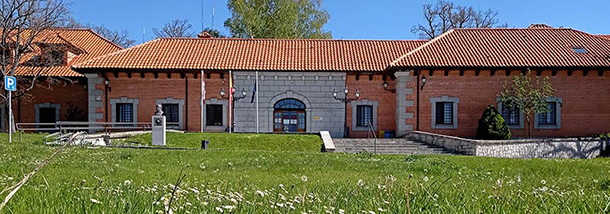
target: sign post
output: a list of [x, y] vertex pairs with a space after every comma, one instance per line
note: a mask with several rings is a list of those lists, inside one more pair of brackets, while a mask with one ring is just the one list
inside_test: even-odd
[[8, 95], [9, 121], [9, 131], [8, 129], [9, 135], [9, 143], [13, 142], [12, 141], [13, 122], [12, 119], [12, 91], [16, 91], [16, 78], [12, 76], [5, 76], [4, 82], [5, 90], [8, 91]]

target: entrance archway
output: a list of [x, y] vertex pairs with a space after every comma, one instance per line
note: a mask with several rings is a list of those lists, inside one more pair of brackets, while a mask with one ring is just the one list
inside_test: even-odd
[[306, 107], [304, 103], [296, 99], [288, 98], [287, 99], [283, 99], [275, 103], [274, 107], [273, 116], [273, 132], [306, 132]]

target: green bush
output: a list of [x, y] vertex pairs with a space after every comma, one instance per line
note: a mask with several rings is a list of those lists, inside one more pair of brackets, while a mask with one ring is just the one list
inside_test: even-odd
[[511, 138], [511, 133], [509, 128], [504, 119], [498, 111], [491, 103], [485, 110], [480, 120], [478, 125], [476, 139], [495, 140], [505, 140]]

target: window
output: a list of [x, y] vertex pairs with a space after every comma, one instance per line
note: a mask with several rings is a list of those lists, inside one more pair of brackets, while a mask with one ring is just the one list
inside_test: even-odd
[[179, 114], [179, 104], [162, 104], [162, 111], [164, 112], [164, 116], [166, 116], [166, 122], [169, 123], [179, 123], [180, 119]]
[[206, 125], [209, 126], [222, 126], [223, 124], [223, 105], [215, 104], [210, 104], [206, 105]]
[[358, 106], [357, 107], [357, 116], [356, 120], [357, 126], [362, 127], [368, 127], [369, 123], [373, 122], [372, 121], [372, 116], [373, 106], [369, 105], [360, 105]]
[[588, 53], [588, 51], [583, 47], [573, 47], [572, 50], [573, 52], [578, 53]]
[[520, 109], [516, 107], [512, 107], [502, 106], [502, 116], [504, 119], [507, 125], [520, 125]]
[[557, 123], [557, 103], [555, 102], [547, 102], [548, 107], [548, 111], [544, 113], [538, 113], [538, 124], [541, 125], [556, 125]]
[[116, 122], [123, 123], [127, 123], [134, 122], [133, 113], [133, 104], [129, 103], [117, 103]]
[[45, 65], [49, 66], [60, 65], [64, 65], [64, 52], [56, 50], [49, 50], [51, 51], [47, 51], [47, 53], [45, 57], [46, 62]]
[[459, 97], [440, 96], [442, 97], [434, 97], [430, 98], [431, 110], [431, 129], [458, 129], [458, 113]]
[[451, 102], [437, 102], [436, 105], [436, 124], [446, 125], [450, 125], [453, 124], [453, 103]]
[[306, 108], [304, 104], [300, 101], [295, 99], [284, 99], [279, 101], [274, 105], [274, 109], [304, 109]]

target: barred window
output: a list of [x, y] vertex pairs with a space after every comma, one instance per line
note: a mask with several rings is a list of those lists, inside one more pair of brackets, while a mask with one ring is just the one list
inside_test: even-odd
[[370, 105], [359, 105], [358, 104], [356, 113], [357, 113], [356, 117], [357, 121], [356, 125], [362, 127], [368, 127], [369, 122], [372, 122], [372, 117], [373, 107]]
[[223, 124], [223, 105], [212, 104], [208, 104], [207, 106], [206, 104], [206, 125], [209, 126], [222, 126]]
[[548, 111], [544, 113], [538, 113], [538, 124], [545, 125], [553, 125], [557, 124], [557, 103], [555, 102], [547, 102], [548, 107]]
[[519, 125], [520, 123], [520, 110], [518, 107], [514, 107], [502, 106], [502, 116], [504, 119], [507, 125]]
[[119, 123], [128, 122], [134, 122], [133, 113], [133, 104], [129, 103], [117, 103], [116, 122], [121, 122]]
[[177, 104], [162, 104], [162, 110], [164, 114], [165, 117], [166, 115], [166, 122], [171, 123], [178, 123], [180, 118], [179, 117], [179, 105]]
[[436, 124], [440, 124], [445, 125], [453, 124], [453, 103], [451, 102], [436, 102]]

